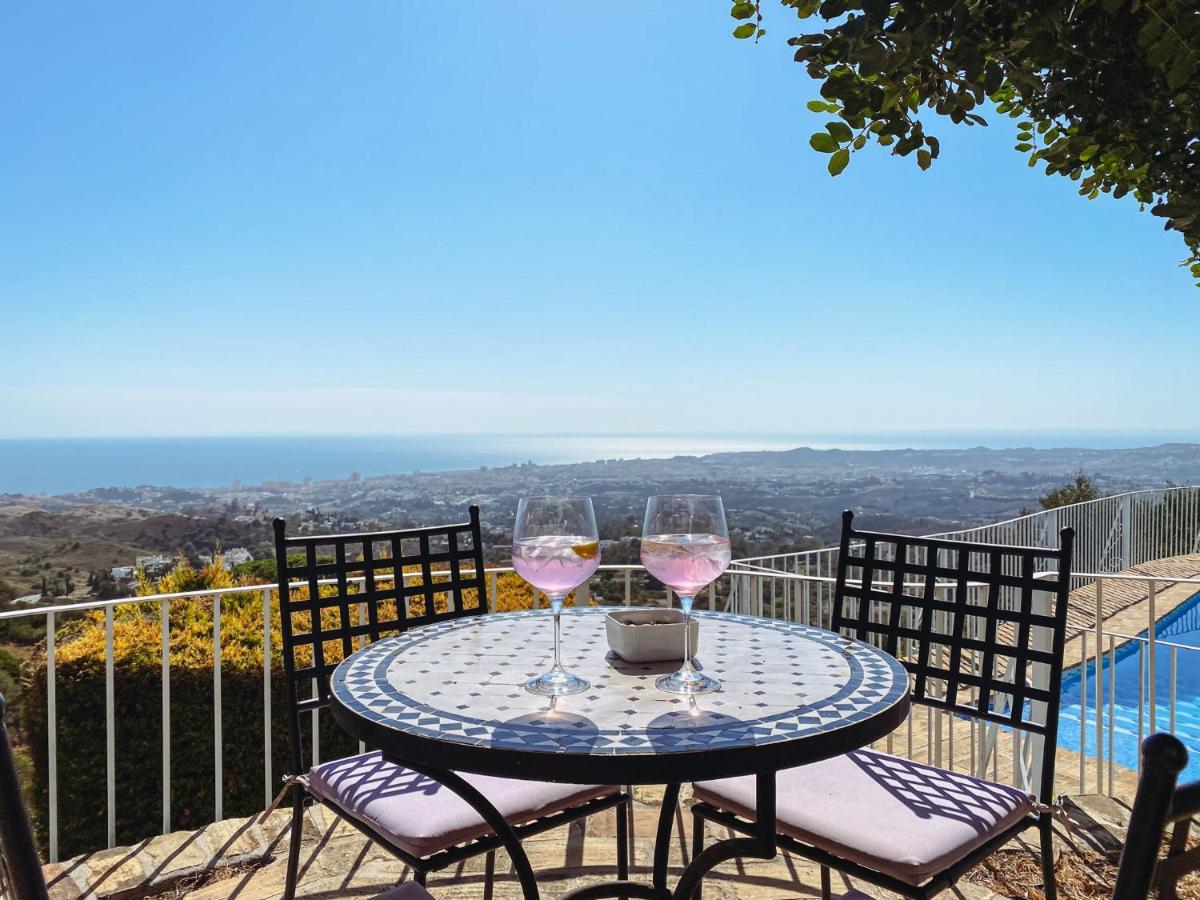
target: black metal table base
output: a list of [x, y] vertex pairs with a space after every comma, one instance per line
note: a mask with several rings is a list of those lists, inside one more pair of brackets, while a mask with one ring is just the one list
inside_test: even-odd
[[[776, 772], [769, 771], [756, 774], [756, 836], [728, 839], [708, 846], [687, 865], [673, 891], [667, 886], [668, 864], [681, 784], [674, 783], [667, 786], [662, 803], [655, 844], [652, 886], [629, 881], [613, 881], [584, 886], [560, 895], [559, 900], [595, 900], [614, 897], [645, 898], [649, 900], [690, 900], [709, 871], [721, 863], [736, 858], [773, 859], [777, 853], [775, 830], [776, 826]], [[527, 892], [525, 900], [531, 900]]]

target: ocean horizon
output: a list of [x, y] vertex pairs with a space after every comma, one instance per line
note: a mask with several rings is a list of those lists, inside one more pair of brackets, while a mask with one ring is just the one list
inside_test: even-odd
[[1115, 449], [1200, 440], [1200, 435], [1176, 432], [1096, 431], [1088, 432], [934, 431], [926, 432], [862, 434], [493, 434], [458, 434], [184, 437], [0, 438], [0, 494], [64, 494], [101, 488], [146, 485], [186, 488], [212, 488], [261, 482], [346, 479], [356, 472], [363, 477], [493, 467], [523, 463], [560, 464], [606, 459], [658, 458], [797, 448], [863, 450], [906, 449], [957, 449], [980, 446], [1003, 450], [1014, 447]]

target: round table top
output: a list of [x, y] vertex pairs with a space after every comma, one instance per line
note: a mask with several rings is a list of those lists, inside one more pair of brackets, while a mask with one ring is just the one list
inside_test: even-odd
[[908, 712], [908, 675], [897, 659], [869, 645], [822, 629], [760, 617], [697, 611], [701, 632], [696, 660], [723, 684], [718, 692], [687, 698], [657, 690], [655, 677], [678, 668], [679, 662], [630, 664], [608, 649], [604, 618], [609, 609], [593, 607], [562, 613], [562, 655], [564, 666], [592, 682], [590, 691], [552, 699], [525, 692], [523, 682], [551, 667], [553, 623], [547, 610], [475, 616], [434, 624], [377, 642], [353, 654], [336, 669], [331, 681], [332, 710], [339, 724], [353, 735], [400, 760], [443, 769], [565, 782], [660, 783], [730, 776], [812, 762], [864, 746], [896, 728]]

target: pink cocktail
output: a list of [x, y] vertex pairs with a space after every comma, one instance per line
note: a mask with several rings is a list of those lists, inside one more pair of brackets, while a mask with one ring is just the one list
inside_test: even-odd
[[684, 613], [684, 657], [682, 666], [677, 672], [660, 677], [655, 683], [659, 688], [670, 693], [692, 695], [718, 690], [721, 682], [699, 670], [691, 655], [690, 622], [692, 608], [697, 592], [720, 577], [731, 562], [731, 549], [721, 497], [713, 495], [662, 495], [648, 499], [642, 533], [641, 558], [646, 570], [677, 593]]
[[641, 558], [646, 569], [660, 581], [681, 595], [692, 597], [700, 590], [717, 579], [729, 565], [731, 558], [730, 540], [721, 536], [710, 534], [668, 534], [642, 537]]
[[551, 535], [514, 540], [512, 557], [514, 570], [527, 582], [545, 593], [553, 602], [556, 597], [560, 600], [593, 575], [597, 569], [600, 561], [598, 543], [594, 538], [582, 535]]
[[594, 511], [589, 497], [524, 497], [518, 504], [513, 536], [512, 555], [514, 570], [526, 581], [549, 598], [553, 615], [554, 637], [553, 665], [550, 670], [528, 680], [524, 686], [532, 693], [553, 697], [583, 692], [589, 688], [589, 681], [567, 671], [560, 661], [560, 618], [566, 596], [586, 581], [597, 570], [600, 560], [600, 549]]

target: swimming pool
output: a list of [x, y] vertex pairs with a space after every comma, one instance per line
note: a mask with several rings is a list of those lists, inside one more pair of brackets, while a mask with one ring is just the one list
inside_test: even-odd
[[[1145, 655], [1145, 642], [1130, 641], [1116, 652], [1115, 676], [1113, 761], [1117, 764], [1133, 769], [1138, 765], [1139, 653]], [[1189, 764], [1180, 778], [1186, 780], [1200, 779], [1200, 651], [1180, 649], [1177, 653], [1176, 690], [1176, 735], [1189, 750]], [[1095, 664], [1093, 660], [1082, 670], [1078, 667], [1064, 673], [1058, 745], [1076, 751], [1080, 750], [1081, 671], [1086, 671], [1088, 710], [1086, 714], [1085, 751], [1093, 759], [1095, 751], [1095, 703], [1096, 691]], [[1158, 622], [1154, 633], [1159, 640], [1200, 648], [1200, 595], [1199, 591]], [[1148, 687], [1143, 693], [1144, 735], [1169, 730], [1170, 670], [1170, 648], [1158, 647], [1156, 654], [1156, 728], [1150, 725]], [[1102, 668], [1105, 712], [1103, 720], [1106, 759], [1109, 751], [1107, 744], [1108, 726], [1107, 715], [1110, 661], [1106, 651]], [[1088, 790], [1095, 784], [1089, 780]]]

